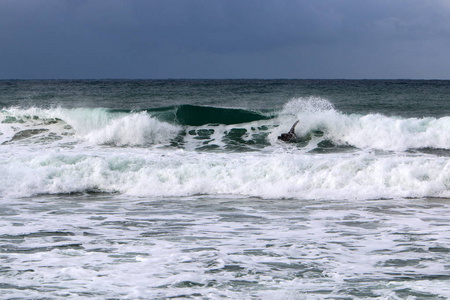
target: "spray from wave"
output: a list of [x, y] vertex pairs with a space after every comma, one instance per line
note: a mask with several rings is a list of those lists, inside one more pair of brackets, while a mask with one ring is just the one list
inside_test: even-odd
[[92, 109], [86, 108], [66, 109], [62, 108], [46, 109], [32, 108], [25, 110], [12, 108], [1, 111], [1, 128], [4, 143], [17, 141], [22, 136], [35, 137], [39, 133], [46, 136], [50, 141], [51, 137], [58, 136], [58, 140], [78, 140], [100, 145], [127, 146], [145, 146], [169, 142], [171, 138], [175, 137], [179, 131], [179, 127], [158, 120], [144, 112], [117, 112], [102, 108], [96, 108]]
[[[240, 111], [239, 119], [233, 115], [234, 109], [188, 107], [181, 114], [192, 112], [201, 118], [201, 125], [181, 125], [174, 119], [170, 122], [161, 120], [150, 111], [115, 111], [102, 108], [54, 109], [31, 108], [26, 110], [15, 108], [4, 109], [0, 113], [1, 148], [0, 173], [0, 195], [15, 197], [48, 194], [88, 192], [116, 192], [127, 195], [160, 197], [165, 196], [188, 196], [201, 194], [218, 195], [236, 195], [269, 198], [328, 199], [363, 199], [397, 197], [450, 197], [450, 165], [445, 155], [404, 152], [412, 148], [429, 148], [450, 149], [450, 138], [447, 133], [450, 126], [450, 117], [432, 118], [411, 118], [391, 117], [378, 114], [357, 115], [340, 112], [327, 99], [311, 97], [292, 99], [275, 116], [263, 117], [259, 113]], [[295, 133], [304, 140], [290, 147], [277, 140], [277, 135], [288, 130], [296, 119], [300, 120]], [[215, 116], [201, 117], [203, 111], [214, 112]], [[326, 152], [316, 150], [327, 147], [335, 150]], [[217, 124], [218, 116], [226, 121]], [[352, 151], [346, 151], [341, 147], [351, 147]], [[240, 121], [234, 124], [230, 119]]]
[[258, 151], [267, 147], [280, 145], [276, 137], [289, 129], [296, 120], [300, 120], [295, 132], [302, 142], [294, 146], [307, 151], [325, 147], [341, 149], [352, 147], [358, 149], [370, 149], [386, 151], [406, 151], [412, 149], [450, 149], [450, 137], [447, 133], [450, 128], [450, 117], [407, 118], [377, 114], [346, 114], [336, 109], [329, 100], [317, 97], [291, 99], [278, 113], [272, 112], [265, 114], [247, 110], [213, 107], [188, 106], [172, 107], [165, 109], [146, 111], [116, 111], [103, 108], [88, 108], [66, 109], [62, 108], [46, 109], [33, 108], [22, 110], [15, 108], [5, 109], [0, 112], [0, 138], [2, 143], [51, 142], [82, 142], [98, 145], [144, 147], [155, 145], [171, 145], [186, 149], [232, 151]]
[[[286, 128], [288, 124], [297, 119], [301, 121], [295, 132], [301, 136], [307, 136], [316, 130], [324, 133], [323, 138], [329, 140], [338, 145], [348, 145], [359, 148], [392, 151], [404, 151], [410, 149], [432, 148], [441, 149], [450, 149], [450, 137], [447, 133], [450, 128], [450, 117], [405, 118], [378, 114], [370, 114], [364, 115], [352, 114], [348, 115], [336, 110], [328, 100], [314, 97], [294, 99], [287, 103], [279, 115], [280, 123]], [[282, 130], [278, 130], [275, 134], [279, 134]]]
[[168, 143], [171, 138], [175, 137], [179, 130], [179, 128], [170, 124], [161, 122], [151, 117], [146, 112], [142, 112], [138, 113], [135, 113], [112, 120], [102, 127], [101, 128], [92, 130], [85, 135], [84, 138], [89, 141], [96, 144], [111, 144], [117, 146], [141, 146]]

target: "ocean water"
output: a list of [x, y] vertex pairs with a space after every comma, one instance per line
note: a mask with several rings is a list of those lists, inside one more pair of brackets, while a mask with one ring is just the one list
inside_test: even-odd
[[[77, 81], [0, 81], [0, 299], [413, 299], [449, 299], [450, 292], [450, 81], [314, 80], [92, 80]], [[277, 140], [280, 134], [288, 131], [297, 119], [296, 142], [287, 143]]]

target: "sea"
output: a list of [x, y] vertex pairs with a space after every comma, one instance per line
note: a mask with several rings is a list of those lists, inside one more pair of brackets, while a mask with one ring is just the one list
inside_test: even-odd
[[[440, 80], [0, 80], [0, 299], [416, 299], [450, 299], [450, 81]], [[277, 137], [289, 131], [296, 120], [295, 141], [283, 142]]]

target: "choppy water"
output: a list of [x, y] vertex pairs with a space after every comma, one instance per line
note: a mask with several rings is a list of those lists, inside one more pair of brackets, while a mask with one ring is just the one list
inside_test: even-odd
[[449, 231], [450, 211], [447, 199], [366, 200], [362, 202], [326, 200], [278, 200], [247, 198], [202, 196], [182, 198], [147, 199], [92, 195], [88, 196], [50, 196], [11, 200], [1, 205], [2, 227], [8, 229], [1, 235], [2, 283], [2, 294], [6, 298], [139, 298], [152, 299], [172, 297], [181, 298], [327, 299], [362, 299], [373, 298], [396, 299], [445, 299], [450, 296]]
[[[450, 134], [450, 82], [440, 81], [0, 81], [0, 216], [0, 295], [4, 298], [34, 299], [53, 298], [103, 298], [282, 299], [445, 299], [450, 297], [450, 216]], [[299, 139], [287, 145], [276, 138], [287, 131], [296, 120], [301, 120], [295, 131]]]

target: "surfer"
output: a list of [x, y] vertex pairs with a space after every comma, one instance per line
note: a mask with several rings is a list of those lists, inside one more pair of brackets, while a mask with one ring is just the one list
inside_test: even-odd
[[282, 133], [279, 137], [278, 135], [278, 139], [284, 141], [284, 142], [288, 142], [295, 141], [296, 138], [297, 140], [297, 137], [295, 133], [295, 128], [299, 121], [298, 119], [293, 125], [288, 133]]

